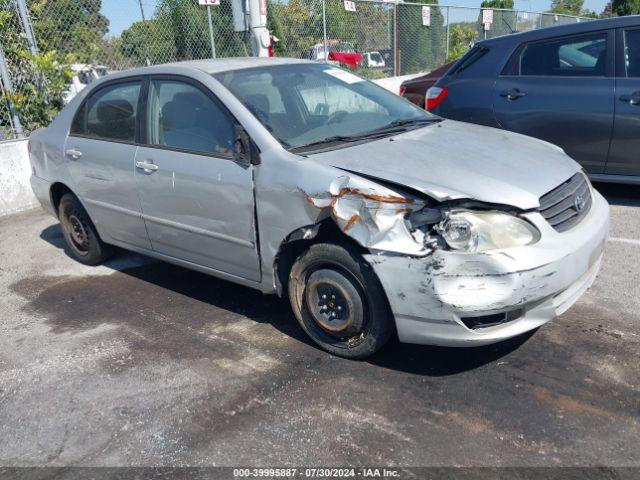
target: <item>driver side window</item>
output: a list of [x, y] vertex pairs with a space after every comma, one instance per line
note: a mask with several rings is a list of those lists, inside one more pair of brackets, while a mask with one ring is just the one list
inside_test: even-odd
[[153, 80], [150, 85], [148, 111], [147, 142], [152, 145], [162, 146], [201, 153], [212, 154], [231, 154], [233, 150], [234, 140], [233, 128], [234, 122], [222, 108], [200, 89], [188, 83], [174, 80]]

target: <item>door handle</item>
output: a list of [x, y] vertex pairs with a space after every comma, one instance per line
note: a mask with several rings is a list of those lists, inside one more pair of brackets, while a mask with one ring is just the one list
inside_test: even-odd
[[515, 88], [514, 89], [506, 90], [503, 91], [499, 94], [503, 97], [506, 97], [507, 99], [512, 101], [520, 98], [526, 96], [526, 93], [519, 90], [519, 89]]
[[157, 171], [159, 167], [149, 161], [137, 161], [135, 164], [136, 168], [138, 168], [143, 170], [148, 173], [151, 173]]
[[636, 106], [640, 105], [640, 92], [633, 92], [632, 94], [628, 95], [624, 95], [620, 96], [620, 100], [624, 102], [628, 102], [631, 105]]
[[71, 149], [67, 149], [65, 152], [65, 154], [75, 160], [79, 159], [82, 155], [82, 152], [76, 149], [72, 148]]

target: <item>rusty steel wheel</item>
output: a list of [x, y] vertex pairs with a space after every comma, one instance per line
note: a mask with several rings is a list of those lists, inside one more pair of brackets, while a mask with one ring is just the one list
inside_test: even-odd
[[305, 301], [306, 307], [318, 326], [328, 333], [338, 338], [356, 335], [362, 330], [364, 313], [360, 294], [348, 277], [338, 270], [326, 269], [315, 270], [307, 279], [305, 291]]
[[71, 256], [80, 262], [89, 265], [95, 265], [100, 263], [110, 256], [111, 252], [111, 248], [101, 240], [89, 216], [78, 199], [73, 194], [66, 194], [61, 198], [59, 206], [58, 214], [62, 231]]
[[393, 332], [393, 324], [385, 293], [377, 278], [356, 249], [348, 245], [322, 243], [313, 245], [297, 259], [290, 272], [288, 290], [293, 310], [302, 328], [323, 349], [340, 356], [357, 359], [367, 357], [382, 347], [388, 340]]
[[89, 254], [89, 242], [88, 225], [83, 222], [83, 217], [76, 207], [71, 207], [64, 211], [60, 219], [61, 227], [68, 242], [67, 242], [69, 246], [77, 255], [85, 257]]

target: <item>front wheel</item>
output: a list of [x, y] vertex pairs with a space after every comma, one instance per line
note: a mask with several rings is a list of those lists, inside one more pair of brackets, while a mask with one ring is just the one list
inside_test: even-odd
[[313, 245], [296, 260], [290, 273], [288, 287], [291, 304], [297, 319], [304, 330], [319, 346], [329, 352], [346, 358], [359, 359], [367, 357], [380, 349], [389, 339], [393, 332], [393, 324], [385, 293], [378, 279], [371, 268], [353, 248], [341, 245], [321, 243]]

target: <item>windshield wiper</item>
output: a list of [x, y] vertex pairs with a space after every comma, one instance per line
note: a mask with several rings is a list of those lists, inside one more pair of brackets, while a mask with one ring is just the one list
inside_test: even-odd
[[420, 125], [442, 121], [442, 118], [422, 118], [418, 119], [407, 119], [395, 120], [384, 126], [372, 131], [372, 132], [376, 132], [385, 131], [388, 129], [392, 129], [400, 127], [405, 127], [415, 125]]
[[325, 145], [335, 143], [343, 143], [352, 142], [370, 139], [381, 138], [397, 133], [401, 133], [406, 131], [408, 126], [415, 125], [421, 125], [441, 121], [441, 118], [426, 118], [422, 119], [409, 119], [397, 120], [376, 129], [353, 135], [340, 135], [332, 136], [312, 142], [291, 148], [290, 151], [295, 153], [312, 147]]
[[[388, 134], [394, 132], [389, 132], [385, 130], [384, 132], [373, 131], [355, 135], [348, 136], [340, 135], [332, 136], [295, 147], [290, 149], [291, 152], [296, 152], [305, 150], [311, 147], [320, 146], [335, 143], [340, 143], [353, 142], [372, 138], [383, 137]], [[398, 132], [402, 132], [405, 129], [398, 129]]]

